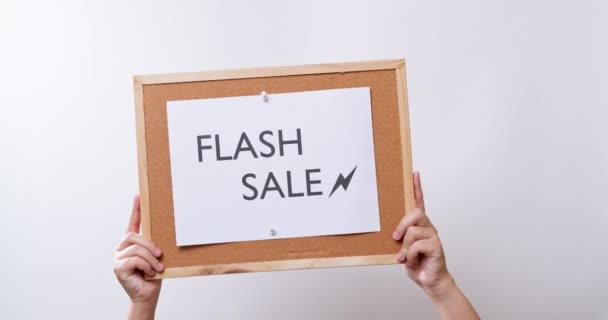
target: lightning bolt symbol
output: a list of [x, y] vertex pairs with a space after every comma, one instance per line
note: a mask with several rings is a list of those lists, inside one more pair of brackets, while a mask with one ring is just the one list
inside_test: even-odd
[[334, 192], [338, 189], [338, 187], [342, 186], [345, 191], [346, 191], [355, 172], [358, 166], [354, 166], [356, 167], [350, 172], [346, 178], [340, 173], [340, 174], [335, 183], [329, 196], [330, 197], [332, 196]]

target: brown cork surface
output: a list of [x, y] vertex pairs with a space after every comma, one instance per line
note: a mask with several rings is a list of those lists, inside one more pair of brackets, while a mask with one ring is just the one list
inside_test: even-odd
[[[405, 213], [402, 157], [396, 70], [386, 70], [287, 76], [160, 84], [147, 84], [143, 86], [143, 102], [145, 113], [145, 136], [147, 155], [151, 239], [163, 249], [162, 262], [169, 268], [191, 266], [318, 258], [378, 255], [396, 253], [401, 246], [391, 238], [393, 230]], [[181, 247], [176, 246], [166, 108], [166, 101], [250, 95], [255, 95], [261, 92], [280, 93], [345, 88], [352, 87], [371, 87], [372, 112], [381, 228], [381, 232], [361, 234], [266, 240]]]

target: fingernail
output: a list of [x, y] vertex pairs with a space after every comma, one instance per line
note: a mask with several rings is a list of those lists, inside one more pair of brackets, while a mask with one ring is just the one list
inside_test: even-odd
[[155, 248], [154, 250], [154, 254], [157, 258], [158, 257], [161, 255], [161, 251], [160, 248]]
[[395, 231], [392, 236], [393, 236], [394, 241], [395, 240], [398, 240], [399, 235], [397, 231]]
[[405, 258], [406, 255], [404, 251], [400, 251], [397, 256], [397, 260], [400, 262], [402, 262]]
[[162, 271], [164, 267], [165, 266], [161, 263], [158, 263], [155, 267], [156, 270], [158, 271]]

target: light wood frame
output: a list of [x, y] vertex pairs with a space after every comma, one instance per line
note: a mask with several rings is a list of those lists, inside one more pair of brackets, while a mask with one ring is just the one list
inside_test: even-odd
[[[148, 183], [148, 174], [143, 93], [144, 85], [195, 82], [218, 80], [274, 77], [281, 76], [308, 75], [332, 73], [342, 73], [379, 70], [394, 70], [397, 85], [403, 172], [403, 179], [404, 185], [413, 185], [411, 147], [405, 66], [405, 59], [390, 60], [294, 66], [257, 68], [200, 72], [134, 76], [134, 89], [138, 163], [141, 209], [141, 227], [143, 236], [150, 241], [151, 234]], [[166, 268], [162, 273], [157, 274], [154, 278], [166, 278], [218, 274], [319, 268], [376, 265], [397, 264], [394, 254], [382, 255], [357, 256], [324, 258], [311, 258], [274, 261], [196, 266]], [[414, 199], [413, 188], [405, 188], [405, 204], [406, 212], [413, 208]]]

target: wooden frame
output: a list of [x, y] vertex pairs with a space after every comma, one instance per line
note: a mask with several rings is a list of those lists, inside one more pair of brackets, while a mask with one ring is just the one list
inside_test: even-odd
[[[234, 79], [245, 79], [305, 75], [338, 74], [385, 70], [394, 71], [397, 95], [401, 165], [403, 190], [403, 201], [402, 205], [405, 211], [412, 209], [414, 201], [412, 174], [412, 164], [406, 79], [405, 70], [405, 60], [386, 60], [380, 61], [309, 65], [286, 67], [277, 67], [185, 73], [154, 75], [140, 75], [134, 76], [134, 89], [140, 193], [141, 205], [141, 221], [143, 237], [152, 241], [151, 211], [150, 203], [148, 150], [144, 98], [145, 87], [162, 84], [177, 84]], [[159, 273], [155, 278], [162, 278], [217, 274], [298, 269], [393, 264], [397, 263], [395, 257], [396, 252], [390, 254], [336, 257], [309, 258], [305, 257], [294, 259], [236, 263], [225, 263], [200, 266], [168, 266], [163, 273]]]

